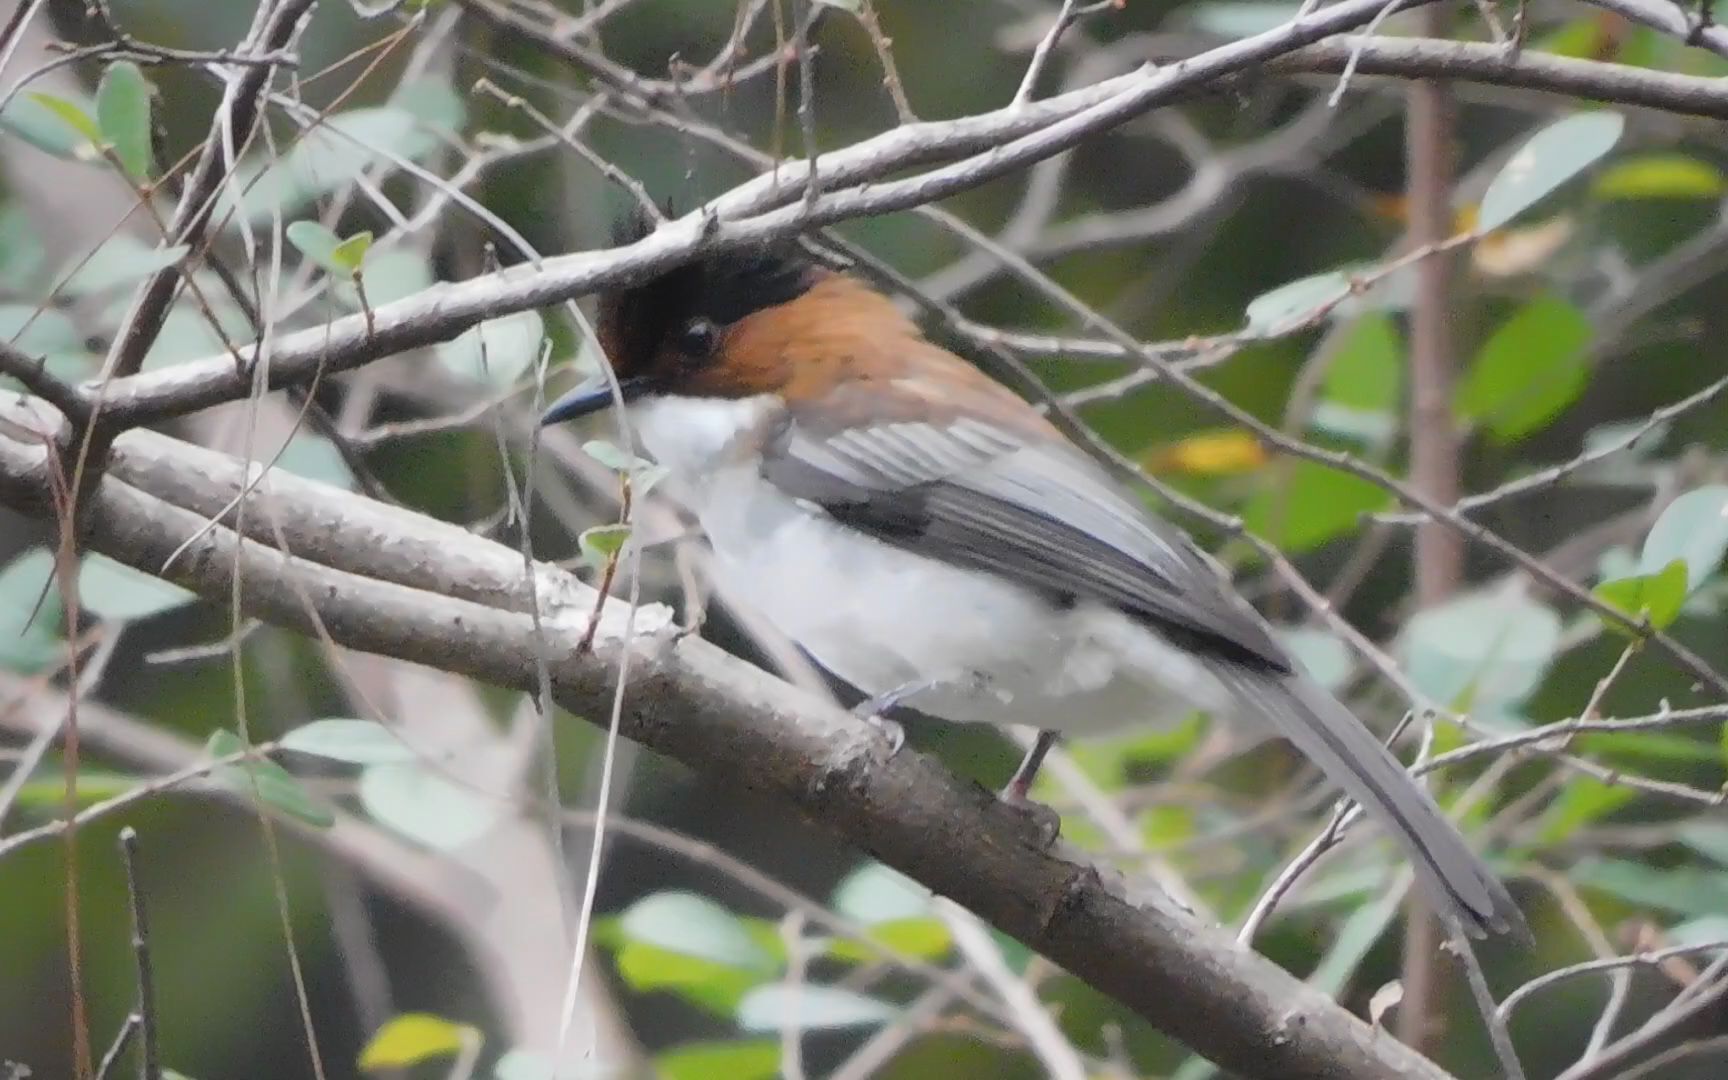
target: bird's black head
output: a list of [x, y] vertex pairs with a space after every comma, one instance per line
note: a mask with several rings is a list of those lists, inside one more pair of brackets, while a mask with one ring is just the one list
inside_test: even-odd
[[[720, 363], [729, 332], [750, 315], [791, 302], [803, 295], [827, 273], [804, 256], [793, 242], [727, 251], [698, 258], [641, 283], [603, 293], [598, 302], [597, 335], [626, 398], [649, 393], [689, 393], [704, 396], [734, 396]], [[603, 383], [583, 386], [555, 403], [543, 418], [544, 424], [569, 419], [607, 407], [613, 399]], [[629, 217], [613, 235], [618, 246], [635, 242], [651, 232], [653, 224], [644, 214]]]

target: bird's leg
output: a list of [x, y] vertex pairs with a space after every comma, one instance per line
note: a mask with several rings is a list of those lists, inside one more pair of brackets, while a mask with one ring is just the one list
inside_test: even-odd
[[1060, 737], [1057, 733], [1049, 730], [1040, 730], [1036, 740], [1014, 772], [1003, 792], [1003, 798], [1012, 803], [1028, 803], [1030, 789], [1048, 753]]
[[1051, 807], [1030, 800], [1029, 792], [1046, 756], [1060, 736], [1054, 731], [1040, 730], [1034, 743], [1017, 768], [1002, 793], [1003, 800], [1011, 807], [1025, 814], [1034, 829], [1040, 847], [1047, 848], [1054, 843], [1060, 833], [1061, 818]]

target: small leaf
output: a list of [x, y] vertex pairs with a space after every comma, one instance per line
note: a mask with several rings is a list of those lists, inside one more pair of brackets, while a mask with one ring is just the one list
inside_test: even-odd
[[428, 1061], [455, 1055], [479, 1041], [480, 1033], [471, 1026], [458, 1024], [434, 1015], [423, 1013], [405, 1013], [388, 1020], [368, 1041], [358, 1057], [358, 1069], [368, 1072], [386, 1069], [403, 1069]]
[[528, 310], [485, 321], [471, 328], [452, 340], [436, 345], [435, 353], [440, 363], [453, 373], [461, 377], [499, 387], [508, 387], [537, 360], [544, 337], [543, 321], [539, 311]]
[[1509, 592], [1467, 595], [1416, 614], [1405, 627], [1400, 643], [1412, 681], [1430, 697], [1447, 706], [1464, 703], [1473, 710], [1521, 702], [1538, 687], [1561, 645], [1562, 629], [1559, 616], [1551, 609], [1527, 597]]
[[803, 1031], [824, 1030], [879, 1025], [893, 1019], [899, 1013], [895, 1007], [885, 1002], [839, 987], [808, 984], [794, 987], [777, 983], [759, 987], [747, 994], [737, 1009], [737, 1021], [741, 1029], [750, 1033], [777, 1032], [790, 1027]]
[[931, 897], [929, 891], [898, 872], [878, 862], [870, 861], [862, 864], [839, 883], [832, 896], [832, 904], [836, 911], [852, 920], [866, 925], [925, 916], [930, 913]]
[[500, 814], [497, 805], [474, 790], [413, 764], [374, 764], [362, 770], [358, 785], [359, 798], [368, 813], [382, 824], [411, 839], [437, 850], [456, 850], [476, 840], [488, 832]]
[[1563, 792], [1544, 813], [1536, 843], [1541, 846], [1557, 844], [1569, 838], [1581, 828], [1611, 813], [1633, 799], [1637, 793], [1634, 789], [1623, 785], [1610, 785], [1589, 776], [1570, 777]]
[[34, 674], [64, 658], [65, 646], [61, 632], [64, 620], [58, 588], [53, 587], [54, 555], [44, 547], [35, 547], [17, 556], [0, 571], [0, 665], [19, 674]]
[[104, 141], [113, 148], [114, 154], [128, 175], [139, 181], [148, 180], [152, 159], [151, 118], [151, 87], [138, 66], [130, 61], [117, 61], [108, 65], [101, 78], [96, 99], [96, 118]]
[[1265, 293], [1250, 302], [1246, 307], [1247, 333], [1267, 337], [1282, 332], [1306, 321], [1320, 311], [1335, 306], [1350, 295], [1352, 287], [1350, 278], [1344, 271], [1334, 270], [1296, 280]]
[[27, 92], [26, 96], [49, 111], [62, 123], [82, 137], [92, 148], [104, 142], [101, 130], [84, 106], [54, 95], [36, 92]]
[[149, 247], [125, 234], [120, 234], [107, 241], [88, 259], [71, 274], [59, 291], [70, 297], [78, 298], [98, 293], [148, 277], [162, 270], [179, 264], [191, 249], [185, 244], [163, 248]]
[[[1650, 626], [1657, 630], [1667, 629], [1679, 615], [1687, 595], [1687, 566], [1684, 559], [1675, 559], [1657, 573], [1631, 576], [1599, 584], [1593, 591], [1597, 597], [1636, 620], [1647, 619]], [[1604, 619], [1607, 629], [1630, 636], [1634, 632], [1620, 623]]]
[[1195, 29], [1229, 39], [1250, 37], [1289, 23], [1297, 15], [1301, 5], [1291, 0], [1229, 0], [1229, 2], [1215, 2], [1188, 9], [1190, 13], [1185, 21]]
[[1363, 514], [1384, 508], [1390, 501], [1389, 493], [1366, 479], [1305, 459], [1293, 462], [1288, 479], [1266, 485], [1244, 508], [1243, 517], [1249, 529], [1288, 551], [1298, 553], [1311, 550], [1353, 529]]
[[777, 966], [775, 960], [750, 935], [736, 916], [711, 900], [693, 893], [678, 891], [654, 893], [634, 903], [622, 915], [619, 926], [627, 940], [730, 967], [758, 971], [774, 971]]
[[579, 536], [579, 546], [584, 562], [596, 569], [603, 569], [623, 549], [631, 534], [631, 527], [624, 523], [586, 528]]
[[913, 957], [933, 962], [946, 955], [952, 947], [952, 936], [948, 926], [939, 919], [931, 916], [922, 916], [875, 922], [868, 927], [868, 937], [883, 948], [873, 948], [864, 942], [839, 937], [830, 942], [826, 951], [827, 956], [838, 961], [861, 964], [874, 962], [880, 958], [884, 948], [896, 955]]
[[780, 1074], [781, 1050], [779, 1039], [748, 1040], [689, 1043], [660, 1052], [653, 1059], [656, 1075], [666, 1080], [772, 1080]]
[[1587, 348], [1593, 334], [1587, 319], [1573, 304], [1549, 295], [1528, 303], [1497, 329], [1479, 351], [1457, 393], [1456, 410], [1463, 419], [1484, 423], [1499, 443], [1508, 443], [1544, 426], [1579, 396], [1588, 381]]
[[336, 761], [365, 765], [409, 763], [416, 759], [415, 751], [387, 727], [374, 721], [358, 719], [322, 719], [307, 723], [287, 733], [278, 742], [283, 748]]
[[591, 440], [583, 444], [584, 452], [601, 464], [615, 472], [630, 476], [633, 490], [638, 496], [645, 495], [669, 473], [665, 467], [635, 456], [606, 440]]
[[1687, 574], [1686, 591], [1694, 591], [1715, 573], [1728, 549], [1728, 485], [1709, 485], [1683, 493], [1666, 507], [1646, 537], [1639, 561], [1640, 572], [1649, 574], [1666, 567], [1675, 559], [1685, 560]]
[[1403, 342], [1393, 318], [1384, 312], [1372, 311], [1359, 316], [1344, 333], [1327, 369], [1320, 402], [1313, 415], [1316, 428], [1370, 443], [1383, 442], [1395, 434], [1402, 401], [1403, 371], [1405, 366]]
[[1728, 188], [1721, 171], [1712, 164], [1682, 154], [1660, 153], [1634, 157], [1604, 169], [1593, 185], [1595, 196], [1608, 200], [1671, 199], [1708, 199], [1720, 197]]
[[358, 274], [373, 241], [373, 234], [369, 231], [361, 231], [350, 236], [337, 245], [331, 253], [332, 261], [337, 268], [351, 276]]
[[182, 587], [116, 562], [102, 555], [90, 554], [83, 559], [79, 574], [79, 594], [83, 607], [103, 619], [119, 621], [145, 618], [195, 601], [199, 597]]
[[1728, 872], [1685, 867], [1662, 869], [1631, 861], [1593, 857], [1580, 860], [1567, 875], [1576, 884], [1609, 894], [1638, 907], [1651, 908], [1687, 917], [1704, 917], [1720, 915], [1728, 908]]
[[1728, 867], [1728, 825], [1702, 821], [1697, 821], [1681, 826], [1676, 834], [1682, 843], [1724, 867]]
[[740, 968], [638, 942], [628, 942], [617, 952], [615, 960], [620, 978], [631, 988], [640, 992], [659, 990], [669, 991], [720, 1016], [731, 1016], [745, 996], [754, 988], [777, 977], [779, 972]]
[[1616, 145], [1624, 129], [1624, 117], [1613, 112], [1593, 112], [1571, 115], [1537, 132], [1512, 156], [1490, 184], [1482, 200], [1478, 218], [1480, 230], [1487, 232], [1504, 226], [1608, 153]]
[[1154, 474], [1181, 473], [1198, 476], [1220, 476], [1252, 471], [1263, 466], [1269, 458], [1264, 447], [1254, 434], [1234, 429], [1202, 432], [1184, 438], [1174, 444], [1156, 449], [1144, 459], [1145, 468]]
[[[584, 1057], [561, 1068], [556, 1067], [547, 1055], [520, 1048], [513, 1048], [500, 1056], [493, 1068], [492, 1080], [622, 1080], [631, 1075], [630, 1070], [619, 1065]], [[592, 1045], [591, 1041], [580, 1045]]]
[[310, 261], [330, 273], [345, 274], [339, 267], [334, 253], [342, 241], [332, 230], [316, 220], [298, 220], [287, 225], [284, 231], [287, 240]]
[[[294, 819], [318, 828], [327, 828], [334, 824], [334, 817], [329, 809], [316, 800], [294, 777], [276, 763], [260, 758], [249, 758], [236, 765], [222, 766], [211, 774], [232, 789], [248, 797], [254, 797]], [[214, 758], [230, 757], [245, 751], [245, 746], [235, 734], [224, 729], [219, 729], [211, 734], [205, 748], [207, 756]]]
[[[13, 97], [0, 114], [0, 128], [45, 152], [63, 159], [87, 159], [93, 156], [92, 143], [63, 121], [56, 112], [34, 98], [31, 93]], [[95, 106], [85, 98], [77, 108], [86, 115]]]

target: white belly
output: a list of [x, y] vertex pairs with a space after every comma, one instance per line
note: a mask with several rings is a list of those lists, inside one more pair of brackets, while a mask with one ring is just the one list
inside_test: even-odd
[[[761, 479], [755, 461], [719, 464], [704, 426], [657, 404], [639, 423], [644, 444], [676, 474], [670, 490], [696, 514], [715, 551], [715, 570], [731, 594], [752, 607], [836, 675], [871, 696], [932, 679], [948, 683], [908, 699], [906, 705], [953, 721], [1026, 725], [1060, 731], [1103, 731], [1126, 724], [1179, 720], [1195, 707], [1224, 712], [1231, 699], [1200, 665], [1111, 609], [1084, 604], [1064, 609], [999, 578], [956, 568], [906, 552], [835, 523], [819, 510], [791, 500]], [[699, 462], [681, 457], [699, 445], [704, 452]]]

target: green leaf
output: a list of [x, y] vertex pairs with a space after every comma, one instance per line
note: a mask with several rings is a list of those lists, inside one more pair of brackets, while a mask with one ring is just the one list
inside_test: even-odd
[[103, 143], [103, 134], [85, 106], [60, 97], [40, 92], [26, 92], [25, 96], [43, 107], [59, 121], [82, 138], [91, 148]]
[[1605, 893], [1641, 908], [1652, 908], [1686, 917], [1702, 917], [1719, 915], [1728, 910], [1728, 872], [1685, 867], [1662, 869], [1631, 861], [1601, 858], [1587, 858], [1576, 863], [1567, 876], [1576, 884]]
[[[946, 924], [931, 915], [875, 922], [868, 927], [869, 938], [897, 955], [909, 956], [928, 961], [935, 961], [946, 955], [952, 947], [952, 935]], [[843, 962], [860, 964], [874, 962], [880, 958], [881, 950], [859, 941], [843, 938], [831, 940], [826, 952], [827, 957]]]
[[835, 910], [849, 919], [866, 925], [921, 917], [930, 914], [931, 899], [929, 891], [897, 871], [870, 860], [862, 864], [843, 879], [835, 889], [831, 901]]
[[1624, 785], [1610, 785], [1589, 776], [1578, 775], [1569, 779], [1561, 795], [1544, 812], [1536, 842], [1538, 846], [1557, 844], [1573, 835], [1577, 830], [1607, 815], [1633, 799], [1637, 791]]
[[1404, 360], [1403, 342], [1391, 315], [1373, 310], [1358, 317], [1343, 335], [1327, 370], [1320, 401], [1312, 416], [1316, 428], [1367, 443], [1385, 442], [1395, 434], [1402, 404]]
[[337, 268], [351, 276], [358, 275], [373, 240], [373, 234], [369, 231], [362, 231], [345, 238], [330, 254]]
[[804, 1031], [876, 1026], [888, 1022], [898, 1015], [898, 1009], [888, 1003], [839, 987], [808, 984], [793, 986], [777, 983], [754, 988], [739, 1004], [736, 1019], [741, 1029], [749, 1033], [777, 1032], [789, 1027]]
[[[64, 159], [88, 159], [94, 155], [92, 141], [67, 124], [54, 110], [27, 93], [14, 97], [0, 113], [0, 128], [45, 152]], [[95, 105], [87, 98], [80, 98], [74, 107], [86, 117]]]
[[1707, 199], [1720, 197], [1728, 188], [1721, 171], [1710, 163], [1679, 153], [1657, 153], [1630, 158], [1604, 169], [1593, 185], [1593, 192], [1599, 198], [1611, 200], [1667, 199]]
[[1478, 228], [1482, 233], [1505, 226], [1612, 150], [1624, 130], [1624, 118], [1618, 113], [1600, 111], [1572, 115], [1549, 125], [1530, 138], [1506, 163], [1490, 184], [1479, 207]]
[[[398, 247], [380, 251], [376, 256], [367, 251], [364, 261], [364, 286], [368, 302], [375, 308], [382, 307], [428, 288], [433, 282], [432, 270], [425, 256], [417, 252]], [[348, 307], [357, 309], [361, 306], [353, 281], [346, 277], [333, 278], [335, 296]]]
[[719, 1015], [730, 1017], [750, 990], [776, 977], [777, 973], [736, 967], [639, 942], [629, 942], [615, 954], [619, 976], [633, 989], [639, 992], [666, 990]]
[[1387, 492], [1366, 479], [1304, 459], [1293, 462], [1287, 480], [1266, 486], [1246, 505], [1243, 516], [1248, 528], [1293, 554], [1311, 550], [1355, 528], [1363, 514], [1384, 508], [1391, 501]]
[[472, 1026], [460, 1024], [427, 1013], [405, 1013], [392, 1018], [375, 1032], [360, 1053], [357, 1064], [361, 1071], [368, 1072], [386, 1069], [403, 1069], [428, 1061], [460, 1054], [466, 1046], [477, 1045], [482, 1035]]
[[83, 559], [79, 574], [79, 593], [83, 607], [101, 618], [119, 621], [146, 618], [198, 600], [197, 595], [177, 585], [116, 562], [100, 554], [90, 554]]
[[[1658, 630], [1666, 629], [1679, 615], [1687, 594], [1687, 567], [1684, 559], [1675, 559], [1657, 573], [1631, 576], [1598, 584], [1593, 591], [1598, 598], [1635, 619], [1647, 618], [1650, 626]], [[1634, 637], [1634, 631], [1614, 621], [1604, 619], [1605, 626], [1612, 631]]]
[[284, 229], [285, 238], [309, 260], [327, 271], [338, 273], [333, 255], [341, 240], [333, 231], [319, 221], [307, 219], [291, 222]]
[[1666, 568], [1674, 559], [1684, 560], [1686, 568], [1686, 592], [1694, 591], [1716, 572], [1728, 548], [1728, 485], [1708, 485], [1682, 494], [1666, 507], [1646, 537], [1639, 561], [1640, 572], [1648, 574]]
[[454, 850], [473, 842], [488, 832], [501, 813], [496, 803], [479, 792], [415, 764], [374, 764], [362, 769], [358, 784], [358, 796], [366, 811], [381, 824], [428, 847], [439, 850]]
[[289, 214], [322, 196], [344, 188], [372, 166], [388, 160], [388, 155], [413, 161], [424, 158], [439, 148], [440, 140], [415, 109], [396, 104], [343, 111], [330, 116], [302, 133], [287, 153], [263, 165], [252, 159], [241, 169], [237, 184], [225, 186], [219, 202], [218, 219], [228, 218], [235, 192], [241, 192], [242, 207], [233, 217], [235, 227], [244, 222], [262, 223], [277, 213]]
[[290, 243], [315, 265], [338, 277], [351, 278], [357, 274], [373, 239], [372, 232], [363, 231], [343, 240], [319, 221], [307, 219], [293, 222], [286, 227], [285, 234]]
[[579, 548], [585, 563], [596, 569], [602, 569], [623, 549], [631, 534], [631, 526], [624, 524], [613, 524], [586, 528], [579, 536]]
[[457, 376], [499, 387], [508, 387], [538, 360], [544, 336], [543, 321], [539, 311], [527, 310], [480, 323], [453, 339], [436, 346], [435, 353], [440, 363]]
[[404, 764], [416, 760], [415, 751], [390, 729], [375, 721], [359, 719], [322, 719], [307, 723], [287, 733], [278, 742], [283, 748], [332, 760], [361, 765]]
[[130, 61], [117, 61], [108, 65], [101, 78], [96, 98], [96, 118], [103, 140], [110, 146], [126, 173], [140, 182], [149, 178], [152, 160], [151, 115], [151, 87], [138, 66]]
[[653, 1058], [656, 1074], [664, 1080], [772, 1080], [780, 1074], [781, 1050], [779, 1039], [747, 1040], [688, 1043], [659, 1053]]
[[1703, 821], [1695, 821], [1679, 827], [1676, 834], [1682, 843], [1724, 867], [1728, 867], [1728, 825]]
[[1593, 334], [1587, 318], [1573, 305], [1553, 295], [1532, 300], [1501, 325], [1479, 351], [1457, 393], [1456, 410], [1463, 419], [1485, 424], [1497, 441], [1506, 444], [1543, 427], [1580, 395], [1588, 380], [1587, 348]]
[[1418, 613], [1408, 623], [1399, 641], [1409, 677], [1424, 693], [1440, 703], [1480, 710], [1521, 702], [1538, 687], [1562, 643], [1560, 616], [1545, 605], [1512, 591], [1469, 595]]
[[1296, 280], [1276, 288], [1252, 300], [1246, 307], [1247, 333], [1262, 336], [1272, 336], [1307, 320], [1321, 309], [1335, 306], [1349, 296], [1352, 288], [1350, 276], [1342, 270], [1334, 270]]
[[772, 972], [777, 969], [776, 960], [757, 943], [735, 915], [711, 900], [690, 892], [667, 891], [653, 894], [635, 902], [621, 915], [620, 928], [626, 940], [738, 969]]
[[96, 252], [72, 273], [60, 290], [63, 295], [72, 298], [81, 298], [135, 282], [181, 262], [190, 250], [187, 245], [176, 245], [164, 248], [148, 246], [125, 234], [118, 234], [101, 245]]
[[[232, 789], [250, 798], [255, 796], [263, 803], [302, 823], [319, 828], [327, 828], [334, 824], [334, 817], [328, 808], [318, 801], [287, 771], [272, 761], [260, 758], [250, 758], [235, 765], [222, 766], [211, 774]], [[211, 733], [205, 748], [206, 756], [213, 758], [225, 758], [241, 753], [246, 748], [237, 735], [223, 728]]]
[[1274, 627], [1274, 633], [1280, 643], [1294, 656], [1302, 670], [1323, 687], [1332, 691], [1338, 690], [1350, 676], [1355, 666], [1353, 656], [1349, 648], [1339, 636], [1328, 631], [1309, 627]]
[[607, 440], [591, 440], [584, 443], [583, 450], [597, 462], [617, 473], [630, 476], [633, 490], [638, 496], [645, 495], [669, 473], [665, 467], [630, 454]]
[[58, 589], [53, 587], [54, 555], [44, 547], [37, 547], [18, 555], [0, 571], [0, 665], [19, 674], [35, 674], [65, 658], [65, 645], [62, 637], [63, 613]]

